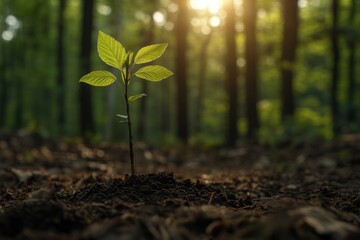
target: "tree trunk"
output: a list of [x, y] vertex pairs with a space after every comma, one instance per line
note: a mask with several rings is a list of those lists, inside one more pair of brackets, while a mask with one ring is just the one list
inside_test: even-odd
[[225, 22], [226, 60], [225, 58], [226, 84], [226, 89], [228, 96], [228, 115], [226, 125], [227, 125], [226, 136], [226, 141], [229, 146], [234, 146], [238, 138], [237, 119], [238, 121], [238, 95], [237, 72], [237, 68], [236, 43], [235, 39], [236, 35], [235, 26], [235, 15], [234, 4], [233, 0], [226, 0], [225, 5], [227, 16]]
[[356, 30], [354, 21], [356, 13], [356, 0], [352, 0], [351, 3], [349, 17], [349, 22], [348, 26], [350, 27], [350, 30], [348, 34], [348, 42], [347, 40], [349, 54], [348, 59], [348, 95], [347, 103], [348, 101], [347, 107], [348, 105], [347, 114], [347, 120], [348, 124], [352, 125], [355, 124], [356, 120], [356, 116], [355, 101], [354, 103], [355, 97], [355, 92], [356, 86], [355, 75], [356, 67], [355, 69], [356, 61], [356, 37], [354, 33]]
[[163, 96], [162, 94], [162, 99], [161, 106], [162, 104], [161, 110], [162, 108], [161, 115], [161, 131], [163, 135], [165, 135], [170, 132], [171, 129], [170, 118], [172, 112], [170, 111], [171, 105], [169, 101], [170, 98], [171, 100], [172, 92], [171, 85], [170, 81], [163, 81], [165, 82], [161, 84]]
[[[146, 116], [147, 100], [146, 98], [142, 98], [140, 103], [139, 112], [138, 124], [137, 133], [138, 139], [143, 140], [144, 140], [145, 136], [147, 118]], [[141, 92], [142, 93], [148, 94], [148, 85], [147, 81], [142, 81], [141, 86], [142, 89]]]
[[[145, 135], [147, 118], [146, 116], [147, 102], [147, 98], [142, 98], [140, 102], [139, 115], [139, 119], [137, 133], [139, 139], [144, 140]], [[154, 40], [154, 21], [152, 16], [155, 11], [155, 10], [149, 12], [150, 20], [149, 25], [143, 29], [144, 36], [145, 36], [143, 44], [145, 46], [152, 44]], [[147, 94], [148, 90], [148, 81], [142, 81], [142, 91], [140, 92]], [[157, 2], [152, 3], [155, 5], [156, 3]]]
[[186, 143], [188, 139], [188, 117], [187, 96], [188, 98], [187, 89], [187, 44], [188, 22], [188, 10], [187, 1], [182, 0], [178, 0], [178, 9], [176, 25], [175, 33], [176, 37], [175, 69], [175, 73], [177, 86], [177, 136], [182, 142]]
[[[5, 126], [6, 118], [6, 114], [7, 98], [7, 94], [6, 94], [9, 89], [7, 87], [7, 81], [5, 69], [7, 61], [7, 55], [6, 48], [3, 48], [3, 43], [0, 43], [0, 94], [0, 129]], [[6, 16], [5, 6], [6, 8], [7, 4], [8, 3], [4, 1], [1, 6], [0, 11], [1, 9], [0, 13], [2, 16]], [[0, 30], [2, 33], [3, 28], [4, 27], [0, 26]]]
[[16, 48], [14, 48], [12, 52], [12, 56], [15, 60], [14, 69], [16, 69], [15, 73], [10, 75], [13, 75], [15, 80], [15, 93], [14, 95], [16, 100], [15, 101], [16, 105], [15, 106], [15, 111], [14, 121], [12, 127], [13, 130], [18, 130], [23, 128], [24, 127], [24, 123], [23, 119], [25, 107], [24, 109], [24, 97], [26, 93], [26, 92], [22, 83], [22, 76], [21, 71], [18, 70], [22, 68], [19, 66], [24, 66], [25, 62], [24, 59], [19, 52], [20, 46], [17, 46], [19, 44], [16, 44]]
[[[0, 43], [0, 54], [1, 52], [0, 59], [0, 129], [6, 125], [6, 114], [8, 98], [8, 91], [10, 90], [8, 82], [8, 70], [6, 70], [6, 68], [10, 68], [9, 64], [10, 54], [9, 54], [11, 50], [7, 47], [3, 47], [3, 43]], [[5, 16], [5, 10], [0, 12], [4, 14], [3, 16]]]
[[207, 54], [208, 48], [211, 38], [211, 33], [207, 35], [206, 35], [204, 40], [200, 48], [199, 61], [200, 66], [199, 67], [199, 72], [198, 79], [199, 77], [198, 90], [198, 94], [197, 98], [194, 122], [195, 127], [194, 128], [196, 133], [200, 133], [202, 129], [201, 130], [202, 124], [202, 118], [203, 106], [204, 92], [206, 75], [207, 63], [208, 63], [207, 58]]
[[[105, 140], [110, 141], [113, 133], [113, 128], [115, 120], [115, 104], [117, 99], [118, 93], [117, 95], [118, 86], [115, 84], [113, 84], [109, 86], [108, 85], [107, 89], [106, 119], [105, 129], [104, 130], [104, 134]], [[109, 2], [112, 12], [109, 21], [111, 28], [112, 35], [117, 40], [121, 35], [122, 24], [122, 20], [123, 16], [121, 7], [123, 2], [122, 0], [113, 1]], [[114, 75], [118, 74], [113, 67], [108, 69], [113, 72]]]
[[[91, 70], [91, 58], [92, 40], [92, 36], [94, 8], [94, 0], [82, 0], [82, 11], [83, 15], [82, 19], [81, 42], [80, 56], [81, 70], [81, 76], [90, 72]], [[91, 90], [90, 85], [84, 84], [80, 84], [79, 89], [80, 115], [80, 125], [81, 135], [84, 137], [88, 137], [89, 135], [94, 133], [94, 127], [93, 108]]]
[[331, 13], [332, 11], [332, 25], [331, 32], [332, 54], [332, 73], [331, 77], [330, 100], [331, 108], [332, 124], [333, 124], [332, 128], [334, 136], [338, 135], [340, 130], [339, 119], [339, 112], [337, 99], [337, 95], [339, 76], [339, 69], [340, 53], [338, 35], [338, 24], [339, 0], [332, 0]]
[[[6, 109], [8, 97], [7, 95], [8, 87], [5, 67], [5, 63], [4, 62], [7, 57], [6, 56], [7, 54], [5, 53], [6, 49], [0, 49], [1, 50], [3, 54], [1, 55], [0, 64], [0, 129], [5, 126], [6, 118]], [[5, 55], [5, 56], [4, 58], [3, 55]]]
[[64, 75], [65, 77], [65, 71], [64, 55], [65, 51], [64, 46], [64, 23], [65, 19], [64, 19], [66, 4], [66, 0], [59, 0], [59, 9], [57, 27], [58, 36], [57, 39], [57, 56], [56, 60], [57, 78], [57, 98], [58, 114], [57, 118], [58, 131], [60, 134], [64, 134], [65, 122], [65, 80]]
[[294, 73], [296, 62], [296, 53], [298, 38], [298, 27], [299, 23], [298, 16], [298, 0], [282, 0], [283, 30], [282, 54], [281, 59], [281, 101], [282, 105], [281, 110], [281, 114], [283, 122], [288, 119], [293, 117], [295, 109], [294, 95], [293, 90], [293, 81]]
[[256, 16], [257, 18], [256, 0], [244, 0], [244, 22], [246, 42], [245, 41], [246, 74], [245, 76], [246, 80], [246, 108], [248, 127], [247, 132], [247, 136], [248, 140], [256, 140], [257, 130], [258, 132], [259, 124], [257, 106], [258, 99], [257, 86], [257, 77], [257, 51], [256, 28]]

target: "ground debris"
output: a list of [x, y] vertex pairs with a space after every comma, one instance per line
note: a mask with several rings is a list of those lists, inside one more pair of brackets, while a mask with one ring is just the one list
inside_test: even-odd
[[135, 145], [140, 166], [138, 175], [128, 176], [127, 146], [106, 143], [88, 144], [60, 141], [50, 141], [36, 135], [28, 136], [12, 134], [0, 135], [0, 239], [108, 240], [115, 239], [158, 239], [162, 240], [223, 239], [278, 239], [282, 240], [295, 239], [359, 239], [360, 215], [360, 143], [356, 141], [297, 145], [275, 150], [262, 146], [243, 146], [238, 149], [212, 149], [204, 151], [197, 149], [155, 149], [142, 144]]

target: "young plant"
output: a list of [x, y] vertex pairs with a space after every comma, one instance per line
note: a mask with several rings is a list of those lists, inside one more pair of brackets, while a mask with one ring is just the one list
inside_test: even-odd
[[155, 82], [160, 81], [174, 74], [171, 71], [164, 67], [157, 65], [150, 65], [144, 66], [137, 70], [134, 70], [134, 66], [151, 62], [162, 56], [168, 44], [166, 43], [149, 45], [140, 49], [134, 57], [134, 53], [131, 51], [126, 51], [122, 44], [110, 36], [100, 31], [99, 31], [97, 48], [99, 56], [106, 64], [117, 69], [119, 71], [120, 81], [113, 73], [106, 71], [94, 71], [89, 73], [81, 78], [80, 81], [94, 86], [107, 86], [116, 82], [120, 84], [125, 99], [126, 115], [116, 115], [125, 120], [122, 122], [127, 122], [128, 130], [129, 152], [131, 167], [131, 172], [133, 176], [135, 174], [135, 170], [132, 129], [131, 124], [130, 103], [147, 95], [145, 93], [129, 96], [129, 92], [128, 88], [132, 78], [135, 76], [142, 79]]

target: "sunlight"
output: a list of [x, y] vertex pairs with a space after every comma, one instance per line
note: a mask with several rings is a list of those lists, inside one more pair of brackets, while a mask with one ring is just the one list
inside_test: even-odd
[[162, 12], [158, 11], [156, 11], [153, 15], [153, 19], [157, 25], [162, 26], [165, 24], [165, 16]]
[[306, 0], [300, 0], [298, 1], [298, 5], [300, 8], [304, 8], [307, 7], [308, 3], [308, 1]]
[[17, 31], [21, 28], [22, 24], [21, 23], [16, 17], [12, 15], [8, 15], [5, 19], [6, 25], [7, 25], [7, 29], [2, 32], [1, 37], [4, 41], [12, 41], [15, 36]]
[[104, 4], [100, 4], [97, 9], [100, 14], [106, 16], [110, 15], [112, 10], [110, 6]]
[[191, 8], [197, 11], [200, 11], [195, 15], [198, 17], [193, 17], [191, 21], [191, 25], [197, 29], [196, 31], [206, 35], [210, 34], [213, 28], [220, 27], [221, 23], [222, 3], [223, 0], [190, 0], [190, 4]]
[[222, 5], [222, 0], [190, 0], [190, 6], [195, 10], [207, 10], [211, 13], [213, 14], [217, 14], [220, 10]]
[[209, 21], [210, 25], [210, 26], [215, 27], [216, 27], [220, 26], [221, 22], [220, 18], [217, 16], [212, 16]]
[[2, 34], [2, 39], [5, 41], [10, 41], [14, 38], [14, 34], [13, 32], [9, 30], [5, 30]]
[[11, 15], [8, 15], [5, 20], [6, 23], [11, 27], [15, 28], [19, 28], [20, 26], [20, 24], [18, 20], [15, 16]]

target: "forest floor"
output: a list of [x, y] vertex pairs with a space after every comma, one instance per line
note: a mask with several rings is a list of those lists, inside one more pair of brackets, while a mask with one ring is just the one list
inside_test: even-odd
[[350, 136], [331, 142], [305, 143], [274, 147], [254, 145], [244, 145], [237, 148], [220, 148], [204, 149], [185, 147], [159, 149], [136, 143], [137, 176], [129, 176], [127, 145], [100, 143], [88, 145], [64, 140], [58, 141], [47, 140], [36, 134], [10, 134], [0, 133], [0, 239], [97, 239], [101, 240], [122, 239], [265, 239], [360, 239], [360, 136]]

